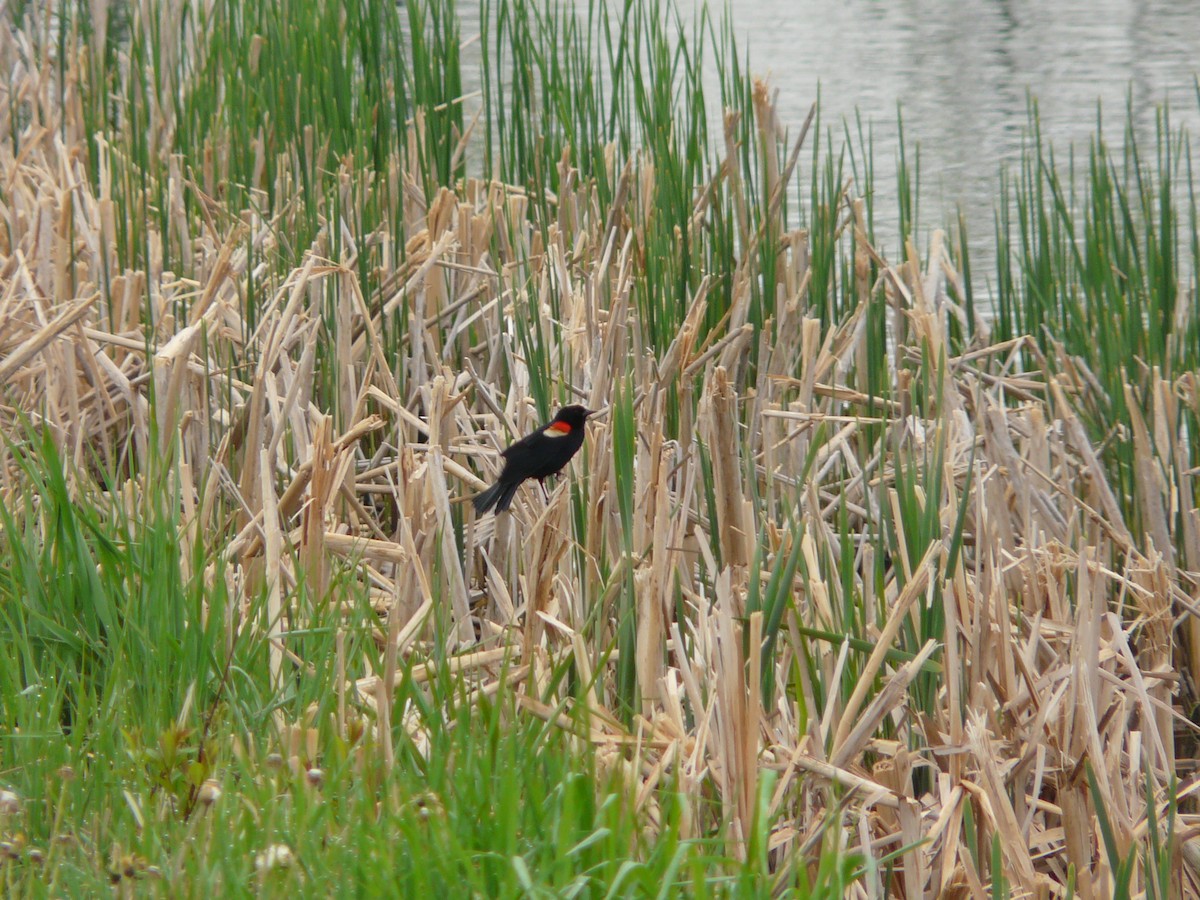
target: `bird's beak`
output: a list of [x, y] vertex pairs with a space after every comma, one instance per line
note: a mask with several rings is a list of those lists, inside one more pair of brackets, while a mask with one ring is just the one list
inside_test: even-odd
[[585, 418], [591, 419], [607, 415], [611, 408], [609, 405], [599, 410], [585, 410]]

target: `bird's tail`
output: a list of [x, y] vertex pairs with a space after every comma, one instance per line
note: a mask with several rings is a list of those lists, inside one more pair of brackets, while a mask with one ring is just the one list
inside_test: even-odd
[[521, 482], [511, 483], [499, 481], [492, 486], [475, 497], [473, 502], [477, 515], [481, 515], [494, 507], [496, 513], [503, 512], [509, 508], [519, 486]]

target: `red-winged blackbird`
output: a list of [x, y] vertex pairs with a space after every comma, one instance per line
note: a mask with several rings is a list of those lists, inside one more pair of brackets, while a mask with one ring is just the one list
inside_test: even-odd
[[561, 471], [581, 447], [584, 439], [586, 418], [594, 412], [578, 405], [570, 405], [560, 409], [550, 422], [512, 444], [501, 453], [506, 463], [496, 484], [475, 497], [473, 501], [477, 513], [481, 514], [494, 507], [497, 514], [508, 509], [517, 490], [524, 480], [535, 477], [540, 481]]

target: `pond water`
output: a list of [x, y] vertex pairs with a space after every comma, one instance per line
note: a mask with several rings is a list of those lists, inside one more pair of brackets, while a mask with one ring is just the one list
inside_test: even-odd
[[753, 73], [769, 75], [784, 120], [795, 134], [819, 91], [823, 123], [831, 126], [858, 113], [872, 126], [876, 176], [875, 224], [882, 244], [891, 255], [898, 245], [895, 191], [898, 104], [902, 112], [906, 145], [920, 152], [920, 222], [924, 230], [943, 223], [961, 207], [968, 223], [974, 271], [984, 280], [994, 280], [994, 209], [998, 198], [1001, 166], [1015, 166], [1029, 122], [1027, 96], [1037, 98], [1042, 133], [1064, 160], [1069, 143], [1083, 153], [1097, 126], [1097, 103], [1102, 106], [1105, 137], [1114, 148], [1120, 146], [1129, 102], [1140, 149], [1153, 159], [1157, 106], [1168, 102], [1172, 124], [1186, 126], [1193, 139], [1200, 137], [1200, 111], [1194, 79], [1200, 68], [1200, 3], [1195, 0], [1070, 0], [728, 0], [734, 26], [749, 49]]

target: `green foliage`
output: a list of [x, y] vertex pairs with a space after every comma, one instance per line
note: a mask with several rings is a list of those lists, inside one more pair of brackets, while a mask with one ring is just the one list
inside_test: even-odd
[[[1185, 134], [1171, 128], [1168, 108], [1156, 112], [1156, 140], [1149, 152], [1136, 140], [1130, 104], [1118, 150], [1108, 144], [1100, 116], [1083, 165], [1077, 165], [1073, 150], [1064, 166], [1042, 136], [1036, 101], [1030, 101], [1028, 146], [1015, 173], [1004, 176], [997, 214], [996, 341], [1029, 334], [1036, 342], [1038, 354], [1026, 353], [1025, 364], [1032, 370], [1084, 372], [1095, 385], [1080, 396], [1080, 407], [1093, 438], [1102, 445], [1116, 497], [1129, 501], [1125, 510], [1136, 523], [1134, 444], [1129, 439], [1110, 439], [1133, 430], [1125, 387], [1129, 386], [1143, 416], [1153, 403], [1148, 390], [1154, 375], [1175, 379], [1200, 367], [1200, 312], [1194, 304], [1181, 304], [1200, 257], [1189, 145]], [[1194, 403], [1179, 409], [1178, 429], [1194, 434], [1200, 422]], [[1180, 470], [1200, 463], [1194, 443]]]

